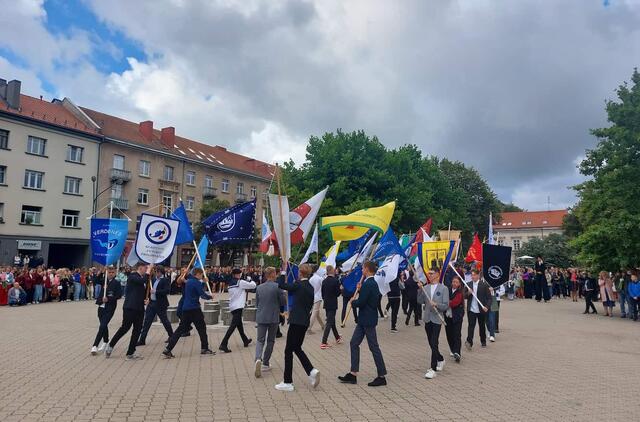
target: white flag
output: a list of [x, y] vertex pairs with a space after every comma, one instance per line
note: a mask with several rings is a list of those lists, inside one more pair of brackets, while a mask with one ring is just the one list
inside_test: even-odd
[[416, 279], [426, 285], [428, 282], [427, 278], [420, 264], [420, 260], [416, 259], [414, 263], [415, 274], [414, 275], [415, 279]]
[[308, 262], [309, 257], [313, 252], [318, 253], [318, 228], [317, 223], [316, 223], [310, 244], [303, 258], [300, 263], [300, 265], [305, 263]]
[[137, 234], [135, 245], [135, 253], [142, 262], [156, 264], [166, 260], [171, 254], [174, 248], [180, 220], [147, 214], [142, 214], [140, 220], [139, 230]]
[[126, 259], [126, 264], [131, 267], [134, 267], [139, 261], [139, 259], [135, 252], [135, 246], [131, 244], [131, 248], [128, 255]]
[[384, 295], [388, 293], [390, 290], [389, 284], [395, 279], [397, 278], [399, 266], [401, 261], [401, 255], [395, 254], [386, 257], [383, 263], [379, 268], [374, 277], [374, 278], [377, 283], [379, 288], [380, 294]]
[[341, 269], [344, 273], [350, 271], [358, 265], [356, 264], [362, 264], [366, 260], [367, 260], [373, 244], [378, 233], [376, 231], [371, 237], [360, 252], [355, 254], [346, 261], [341, 265]]
[[289, 205], [287, 197], [273, 194], [269, 194], [269, 202], [272, 219], [273, 228], [282, 260], [287, 262], [291, 255], [290, 219]]

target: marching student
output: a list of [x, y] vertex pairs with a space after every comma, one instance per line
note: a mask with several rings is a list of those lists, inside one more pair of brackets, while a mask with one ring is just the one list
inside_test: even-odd
[[504, 285], [501, 285], [495, 289], [493, 288], [488, 289], [492, 295], [493, 299], [488, 313], [487, 326], [490, 335], [488, 340], [491, 342], [495, 342], [495, 336], [499, 331], [499, 314], [501, 298], [505, 293], [505, 289]]
[[391, 333], [398, 333], [397, 326], [397, 322], [399, 310], [401, 302], [401, 296], [402, 296], [400, 283], [399, 277], [396, 277], [389, 285], [390, 290], [387, 295], [388, 300], [387, 309], [391, 308]]
[[[257, 336], [255, 358], [255, 377], [260, 379], [262, 372], [271, 370], [270, 363], [270, 359], [273, 349], [280, 319], [280, 308], [285, 305], [287, 300], [285, 292], [279, 288], [276, 282], [276, 269], [272, 266], [265, 269], [263, 281], [256, 289], [256, 312]], [[266, 338], [266, 349], [265, 346], [265, 336]]]
[[147, 264], [141, 262], [137, 264], [137, 270], [129, 275], [127, 279], [126, 290], [126, 294], [123, 306], [123, 319], [122, 324], [105, 350], [105, 357], [109, 358], [117, 342], [133, 327], [128, 349], [126, 355], [127, 360], [137, 360], [142, 359], [142, 356], [136, 354], [136, 345], [139, 337], [143, 322], [146, 290], [146, 286], [149, 276], [149, 270]]
[[242, 280], [242, 270], [235, 267], [232, 271], [232, 278], [228, 287], [229, 299], [229, 309], [232, 315], [232, 319], [225, 335], [220, 344], [219, 349], [225, 353], [230, 353], [231, 351], [228, 347], [228, 340], [236, 329], [240, 335], [245, 348], [253, 341], [245, 335], [242, 319], [242, 313], [246, 303], [246, 291], [251, 290], [256, 288], [256, 283], [253, 281]]
[[321, 349], [326, 349], [330, 347], [328, 344], [328, 337], [331, 331], [332, 331], [336, 341], [338, 344], [342, 343], [342, 338], [338, 332], [335, 319], [338, 306], [338, 298], [341, 294], [341, 286], [338, 280], [335, 276], [335, 270], [333, 266], [329, 265], [326, 268], [327, 276], [322, 282], [321, 292], [323, 301], [323, 305], [326, 315], [326, 323], [324, 329], [321, 345]]
[[[112, 265], [107, 268], [106, 296], [98, 295], [95, 302], [98, 307], [99, 328], [97, 333], [90, 354], [95, 355], [105, 349], [109, 341], [108, 325], [114, 314], [117, 306], [117, 300], [122, 297], [122, 291], [120, 282], [116, 278], [116, 270]], [[105, 288], [100, 283], [101, 288]], [[101, 282], [104, 283], [104, 277]], [[100, 344], [101, 340], [104, 343]]]
[[182, 335], [190, 329], [191, 324], [194, 325], [200, 338], [202, 355], [213, 355], [216, 353], [209, 349], [208, 339], [204, 317], [200, 305], [200, 298], [211, 300], [212, 298], [205, 290], [203, 285], [204, 273], [203, 268], [196, 268], [192, 270], [193, 275], [188, 276], [185, 284], [184, 293], [184, 301], [182, 307], [182, 317], [179, 325], [176, 330], [171, 336], [166, 348], [162, 353], [168, 359], [173, 358], [172, 350]]
[[293, 293], [293, 304], [289, 314], [289, 326], [284, 354], [285, 361], [284, 376], [283, 382], [276, 385], [275, 389], [289, 392], [294, 391], [294, 387], [292, 378], [293, 364], [293, 354], [295, 353], [308, 376], [310, 384], [315, 388], [319, 384], [320, 378], [320, 372], [315, 369], [302, 348], [306, 332], [310, 322], [310, 314], [314, 301], [314, 288], [309, 282], [309, 278], [313, 271], [311, 265], [306, 263], [299, 266], [300, 280], [291, 284], [286, 284], [286, 263], [278, 281], [279, 288]]
[[167, 343], [173, 332], [172, 327], [167, 315], [167, 311], [169, 304], [167, 296], [170, 291], [170, 281], [166, 276], [164, 267], [159, 266], [154, 268], [155, 272], [155, 277], [150, 290], [150, 300], [146, 307], [143, 326], [140, 335], [137, 346], [144, 346], [146, 341], [147, 334], [156, 315], [163, 325], [167, 333]]
[[414, 326], [420, 326], [419, 322], [421, 310], [418, 304], [417, 299], [418, 285], [414, 278], [413, 272], [409, 272], [411, 273], [404, 283], [405, 287], [404, 291], [406, 295], [408, 304], [407, 315], [405, 321], [405, 325], [409, 325], [411, 319], [411, 315], [413, 311], [414, 317]]
[[[467, 299], [468, 333], [465, 344], [468, 350], [471, 350], [473, 346], [473, 340], [476, 323], [478, 324], [479, 335], [481, 344], [481, 347], [486, 347], [486, 318], [492, 299], [488, 283], [480, 279], [480, 271], [474, 268], [471, 272], [471, 281], [468, 285], [468, 289], [464, 292]], [[475, 296], [469, 292], [474, 291]]]
[[363, 273], [365, 280], [358, 286], [360, 292], [358, 298], [352, 302], [352, 306], [359, 309], [358, 318], [354, 332], [350, 342], [351, 354], [351, 370], [343, 376], [337, 377], [342, 383], [351, 384], [357, 384], [357, 376], [359, 371], [360, 355], [360, 345], [365, 337], [366, 337], [369, 348], [373, 356], [377, 371], [377, 377], [367, 385], [372, 387], [383, 386], [387, 384], [385, 377], [387, 373], [382, 353], [377, 340], [376, 326], [378, 321], [378, 312], [377, 307], [379, 292], [378, 285], [374, 278], [378, 265], [371, 261], [366, 261], [363, 265]]
[[319, 277], [311, 277], [310, 282], [314, 289], [314, 302], [311, 313], [310, 324], [307, 333], [312, 334], [314, 333], [312, 329], [316, 320], [319, 324], [323, 333], [325, 329], [325, 323], [322, 319], [320, 314], [320, 310], [322, 306], [322, 281], [324, 280]]
[[461, 333], [464, 316], [464, 301], [462, 287], [462, 282], [458, 276], [453, 276], [451, 284], [451, 291], [449, 301], [449, 305], [450, 311], [445, 314], [445, 320], [446, 324], [445, 328], [447, 340], [451, 354], [457, 363], [459, 363], [461, 359]]
[[436, 371], [442, 371], [445, 363], [444, 357], [439, 353], [439, 337], [441, 329], [441, 322], [442, 313], [446, 312], [449, 308], [449, 290], [445, 285], [439, 283], [440, 276], [440, 272], [434, 269], [428, 272], [427, 279], [429, 284], [424, 289], [421, 282], [418, 282], [419, 289], [417, 293], [417, 303], [426, 305], [424, 309], [423, 319], [429, 345], [431, 349], [431, 362], [429, 370], [424, 375], [426, 379], [433, 379], [436, 375]]

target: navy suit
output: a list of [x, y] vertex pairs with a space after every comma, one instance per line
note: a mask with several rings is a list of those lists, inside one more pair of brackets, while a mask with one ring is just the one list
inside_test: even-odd
[[[145, 344], [147, 335], [155, 317], [157, 315], [159, 320], [161, 321], [167, 333], [168, 337], [171, 337], [173, 333], [172, 327], [167, 315], [167, 310], [169, 303], [167, 296], [170, 291], [170, 282], [168, 277], [162, 277], [159, 280], [155, 290], [155, 300], [151, 299], [150, 300], [146, 307], [143, 326], [140, 335], [138, 343]], [[151, 285], [155, 284], [155, 280], [153, 280]]]

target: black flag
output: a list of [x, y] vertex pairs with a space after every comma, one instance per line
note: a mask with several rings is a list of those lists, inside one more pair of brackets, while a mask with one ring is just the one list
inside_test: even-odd
[[485, 280], [491, 286], [495, 288], [503, 284], [508, 281], [510, 268], [511, 256], [511, 252], [512, 248], [503, 246], [488, 244], [484, 243], [482, 248], [483, 264], [483, 275]]

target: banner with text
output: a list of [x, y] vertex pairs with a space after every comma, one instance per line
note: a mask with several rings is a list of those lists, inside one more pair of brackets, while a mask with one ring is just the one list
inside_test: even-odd
[[128, 232], [128, 220], [124, 219], [91, 218], [91, 241], [92, 261], [96, 262], [103, 265], [110, 265], [116, 262], [121, 255], [125, 246]]
[[154, 264], [162, 262], [170, 256], [174, 248], [180, 223], [179, 219], [165, 218], [159, 216], [147, 214], [142, 214], [140, 220], [140, 224], [135, 243], [135, 252], [140, 260], [146, 263]]

